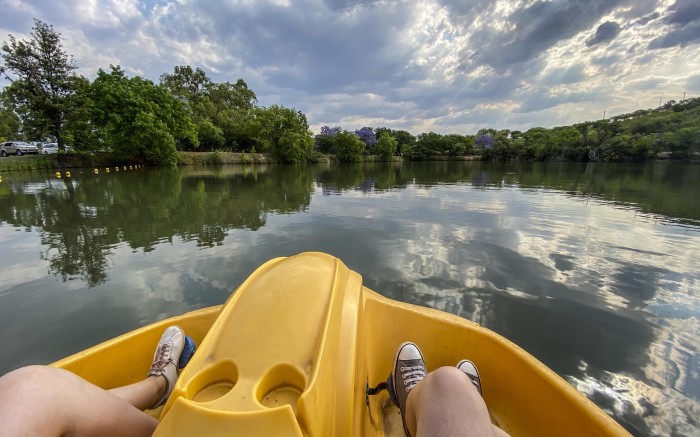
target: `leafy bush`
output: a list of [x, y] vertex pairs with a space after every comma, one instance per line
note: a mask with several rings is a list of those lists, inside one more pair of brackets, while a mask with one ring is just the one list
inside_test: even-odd
[[208, 158], [207, 157], [208, 164], [213, 165], [219, 165], [223, 164], [223, 159], [221, 153], [217, 150], [210, 154]]
[[365, 144], [360, 140], [358, 136], [350, 132], [345, 131], [337, 134], [335, 137], [335, 146], [337, 153], [337, 159], [341, 162], [362, 162], [365, 149]]
[[388, 134], [384, 134], [384, 135], [380, 137], [375, 150], [377, 155], [384, 160], [391, 160], [396, 152], [398, 143], [397, 140]]

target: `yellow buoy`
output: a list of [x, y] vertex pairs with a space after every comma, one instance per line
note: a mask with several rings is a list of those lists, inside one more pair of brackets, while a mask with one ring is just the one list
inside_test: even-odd
[[2, 181], [2, 176], [0, 176], [0, 184]]
[[70, 177], [69, 178], [71, 177], [71, 172], [69, 171], [66, 172], [66, 177]]
[[106, 173], [109, 173], [111, 171], [109, 170], [111, 169], [107, 168], [105, 169]]
[[115, 167], [115, 171], [119, 172], [117, 171], [119, 171], [119, 167]]
[[56, 178], [60, 178], [59, 179], [61, 178], [61, 173], [57, 171], [55, 174]]
[[133, 170], [133, 166], [131, 164], [129, 167], [130, 170]]
[[123, 170], [126, 171], [127, 169], [127, 167], [125, 166], [123, 166]]
[[99, 173], [99, 170], [98, 169], [94, 169], [94, 173], [97, 174]]

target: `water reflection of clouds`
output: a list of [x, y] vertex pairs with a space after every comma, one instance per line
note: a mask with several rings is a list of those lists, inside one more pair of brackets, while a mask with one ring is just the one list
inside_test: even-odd
[[[317, 181], [312, 201], [307, 202], [307, 189], [301, 190], [301, 207], [288, 207], [288, 196], [264, 196], [276, 186], [295, 186], [286, 179], [271, 178], [265, 189], [248, 195], [256, 200], [247, 204], [227, 191], [237, 181], [235, 193], [248, 193], [249, 186], [239, 180], [180, 179], [160, 181], [166, 186], [183, 186], [182, 196], [167, 200], [166, 214], [181, 217], [179, 221], [164, 220], [165, 226], [154, 233], [146, 219], [161, 220], [161, 216], [140, 215], [129, 238], [95, 239], [94, 244], [108, 243], [110, 280], [89, 290], [81, 280], [63, 282], [45, 274], [45, 264], [36, 259], [42, 248], [35, 234], [0, 225], [0, 245], [12, 248], [12, 257], [33, 266], [20, 280], [0, 285], [0, 292], [13, 293], [16, 299], [1, 301], [2, 305], [22, 305], [40, 321], [22, 331], [29, 345], [50, 344], [41, 357], [59, 357], [76, 349], [66, 349], [64, 335], [83, 335], [69, 346], [81, 348], [155, 320], [224, 301], [235, 286], [264, 261], [312, 249], [331, 253], [362, 274], [366, 285], [390, 297], [445, 310], [476, 321], [510, 338], [564, 376], [594, 383], [590, 396], [600, 405], [607, 406], [635, 430], [667, 426], [674, 415], [700, 416], [690, 397], [698, 398], [698, 354], [696, 344], [700, 335], [697, 292], [700, 287], [698, 252], [700, 233], [639, 214], [634, 209], [613, 207], [600, 200], [585, 202], [562, 191], [538, 189], [522, 190], [513, 184], [485, 189], [470, 184], [411, 183], [422, 176], [400, 179], [367, 178], [368, 183], [338, 182], [341, 187], [357, 186], [361, 189], [333, 189]], [[20, 340], [5, 343], [11, 352], [38, 358]], [[661, 400], [643, 386], [651, 387], [670, 401], [668, 411], [647, 405]], [[145, 183], [139, 179], [123, 189], [129, 199]], [[132, 217], [114, 208], [120, 230]], [[301, 185], [313, 187], [310, 176], [303, 173]], [[99, 201], [105, 190], [85, 191]], [[99, 234], [103, 228], [89, 222], [86, 229]], [[21, 323], [18, 316], [10, 313], [7, 323]], [[230, 214], [220, 215], [224, 205], [233, 205]], [[452, 180], [471, 180], [459, 172]], [[79, 215], [93, 217], [92, 211], [82, 209]], [[310, 214], [288, 214], [307, 208]], [[206, 182], [207, 190], [193, 190]], [[2, 318], [11, 310], [0, 308]], [[376, 189], [377, 185], [400, 188]]]
[[621, 373], [605, 372], [601, 375], [591, 376], [584, 373], [584, 376], [570, 376], [566, 378], [568, 382], [591, 399], [595, 401], [610, 414], [616, 417], [621, 418], [634, 426], [636, 430], [645, 430], [647, 434], [656, 435], [695, 435], [697, 429], [696, 418], [700, 412], [700, 404], [695, 401], [684, 396], [678, 391], [664, 389], [665, 386], [652, 386], [638, 379]]
[[0, 246], [3, 248], [0, 251], [0, 263], [3, 267], [3, 271], [2, 280], [0, 284], [0, 295], [3, 295], [10, 288], [27, 281], [43, 277], [46, 275], [46, 265], [39, 259], [36, 248], [40, 245], [38, 236], [34, 233], [25, 232], [16, 227], [0, 226]]
[[[391, 269], [395, 281], [386, 288], [381, 277], [365, 273], [365, 281], [391, 297], [452, 312], [475, 320], [510, 337], [574, 382], [585, 381], [579, 387], [600, 405], [609, 405], [614, 416], [638, 430], [667, 428], [672, 423], [689, 423], [668, 418], [698, 408], [682, 395], [670, 404], [663, 399], [675, 399], [670, 387], [692, 394], [697, 391], [698, 355], [687, 344], [696, 344], [700, 331], [689, 322], [652, 330], [659, 301], [692, 303], [698, 288], [697, 277], [679, 272], [699, 272], [696, 237], [674, 238], [672, 224], [640, 219], [635, 210], [612, 208], [601, 203], [572, 202], [563, 193], [551, 192], [541, 196], [512, 189], [493, 192], [443, 186], [433, 188], [427, 197], [425, 189], [409, 186], [401, 195], [421, 198], [409, 220], [393, 219], [412, 232], [387, 235], [377, 243], [391, 242], [392, 251], [379, 249], [382, 266], [374, 271]], [[323, 214], [354, 217], [363, 206], [362, 201], [347, 209], [348, 205], [326, 204]], [[679, 339], [661, 341], [661, 334], [680, 329], [687, 333]], [[592, 365], [583, 372], [577, 365], [577, 357], [588, 359]], [[618, 370], [638, 367], [641, 373], [627, 376]], [[656, 374], [657, 379], [646, 377], [649, 383], [641, 382], [641, 375]], [[399, 208], [385, 198], [387, 208]], [[664, 306], [664, 312], [674, 312], [673, 307]], [[697, 314], [688, 316], [697, 325]], [[644, 415], [655, 417], [640, 420]]]
[[[0, 241], [5, 249], [0, 256], [2, 262], [4, 254], [12, 253], [12, 261], [4, 264], [13, 267], [5, 271], [0, 289], [0, 318], [3, 322], [2, 341], [4, 353], [14, 357], [10, 363], [3, 359], [0, 363], [0, 374], [23, 364], [42, 363], [60, 358], [140, 326], [198, 308], [222, 303], [229, 295], [234, 285], [228, 275], [232, 269], [225, 269], [226, 256], [237, 243], [233, 240], [228, 248], [217, 247], [205, 252], [196, 250], [196, 241], [185, 241], [176, 237], [171, 242], [155, 245], [149, 254], [133, 250], [126, 242], [113, 246], [110, 257], [112, 274], [109, 283], [89, 288], [80, 280], [62, 282], [51, 276], [47, 276], [46, 266], [36, 255], [43, 248], [35, 233], [16, 232], [10, 227], [2, 226], [0, 230]], [[213, 259], [223, 264], [218, 272], [210, 267]], [[31, 314], [32, 324], [26, 322], [27, 314]]]

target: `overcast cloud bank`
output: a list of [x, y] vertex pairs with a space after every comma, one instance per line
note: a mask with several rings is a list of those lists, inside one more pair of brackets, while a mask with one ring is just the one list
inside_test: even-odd
[[484, 127], [524, 129], [534, 126], [552, 126], [602, 118], [604, 109], [608, 116], [658, 105], [658, 101], [698, 96], [700, 87], [700, 3], [695, 0], [557, 0], [551, 1], [423, 0], [231, 0], [227, 1], [79, 0], [2, 0], [0, 7], [0, 34], [27, 37], [34, 17], [53, 25], [63, 36], [66, 49], [75, 56], [80, 73], [92, 78], [98, 69], [118, 64], [131, 74], [138, 74], [154, 80], [177, 65], [187, 64], [203, 68], [216, 82], [244, 78], [264, 105], [276, 103], [304, 110], [316, 132], [321, 125], [339, 125], [349, 129], [384, 126], [418, 132], [473, 133]]

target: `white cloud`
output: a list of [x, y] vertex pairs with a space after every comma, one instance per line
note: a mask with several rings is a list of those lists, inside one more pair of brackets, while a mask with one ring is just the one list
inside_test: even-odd
[[[672, 99], [696, 88], [683, 89], [694, 72], [700, 70], [700, 53], [690, 30], [699, 23], [692, 16], [681, 21], [672, 0], [558, 1], [554, 2], [422, 0], [418, 1], [322, 0], [211, 1], [179, 0], [98, 0], [61, 2], [8, 0], [0, 8], [8, 20], [0, 25], [0, 32], [26, 37], [35, 17], [54, 25], [64, 36], [66, 49], [75, 55], [81, 73], [93, 78], [97, 69], [118, 63], [129, 72], [154, 80], [177, 65], [188, 64], [204, 68], [216, 81], [245, 79], [264, 104], [280, 103], [306, 111], [314, 129], [326, 124], [355, 129], [365, 125], [404, 128], [416, 133], [427, 130], [472, 133], [483, 127], [525, 129], [534, 125], [549, 126], [583, 121], [609, 107], [623, 112], [653, 106], [661, 95]], [[597, 33], [605, 23], [619, 23], [619, 31]], [[649, 51], [649, 41], [658, 41], [663, 48]], [[603, 43], [587, 44], [596, 35]]]

